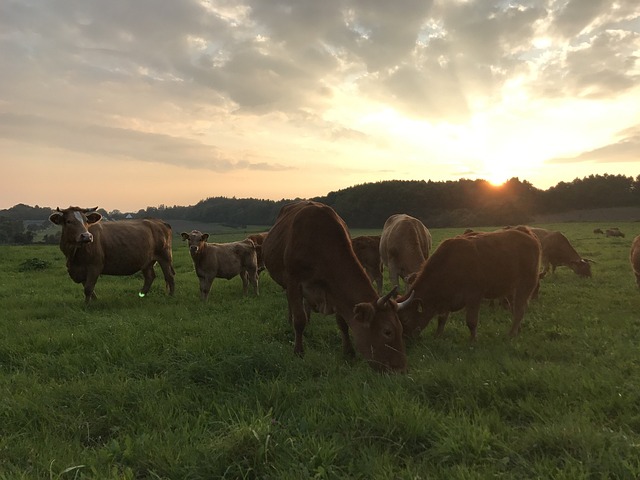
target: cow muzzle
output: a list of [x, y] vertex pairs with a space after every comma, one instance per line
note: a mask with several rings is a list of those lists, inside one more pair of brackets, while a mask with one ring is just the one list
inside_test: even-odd
[[197, 245], [192, 245], [188, 248], [190, 249], [190, 253], [193, 255], [197, 254], [199, 249]]
[[93, 242], [93, 235], [89, 232], [85, 232], [79, 235], [79, 243], [89, 243]]

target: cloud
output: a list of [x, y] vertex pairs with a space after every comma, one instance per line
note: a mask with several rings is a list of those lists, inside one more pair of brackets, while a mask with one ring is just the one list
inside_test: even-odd
[[618, 142], [587, 151], [573, 157], [554, 158], [546, 161], [545, 163], [552, 164], [580, 163], [584, 162], [603, 163], [625, 163], [629, 162], [640, 163], [640, 125], [637, 126], [626, 130], [620, 133], [621, 138]]
[[0, 138], [16, 141], [28, 141], [32, 144], [41, 145], [103, 157], [131, 158], [152, 163], [162, 163], [196, 169], [204, 169], [219, 172], [248, 169], [278, 171], [292, 168], [261, 161], [251, 161], [250, 158], [261, 158], [257, 155], [245, 152], [243, 159], [235, 160], [226, 157], [218, 148], [191, 140], [164, 135], [88, 124], [74, 124], [70, 122], [58, 121], [31, 115], [0, 114]]

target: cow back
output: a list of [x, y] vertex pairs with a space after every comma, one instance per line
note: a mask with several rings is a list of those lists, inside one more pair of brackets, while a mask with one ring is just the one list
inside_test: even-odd
[[419, 270], [423, 262], [428, 258], [432, 243], [431, 235], [429, 231], [420, 220], [405, 214], [396, 214], [389, 217], [383, 227], [380, 243], [380, 255], [383, 262], [387, 266], [394, 264], [398, 271], [403, 277]]

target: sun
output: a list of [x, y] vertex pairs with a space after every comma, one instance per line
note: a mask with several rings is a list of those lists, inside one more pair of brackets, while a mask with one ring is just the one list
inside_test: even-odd
[[487, 181], [494, 186], [501, 186], [509, 179], [515, 176], [513, 167], [512, 166], [513, 162], [497, 160], [493, 160], [484, 162], [484, 166], [481, 172], [480, 177]]

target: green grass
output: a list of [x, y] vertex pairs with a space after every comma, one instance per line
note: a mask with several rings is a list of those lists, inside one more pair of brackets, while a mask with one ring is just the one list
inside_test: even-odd
[[[101, 277], [96, 288], [99, 301], [85, 307], [81, 286], [69, 280], [58, 246], [0, 247], [0, 391], [0, 479], [66, 478], [149, 479], [275, 478], [506, 479], [629, 479], [640, 478], [640, 297], [628, 260], [631, 239], [640, 232], [640, 223], [618, 224], [628, 237], [616, 239], [591, 234], [597, 224], [571, 223], [550, 225], [565, 232], [581, 254], [595, 260], [592, 279], [581, 279], [564, 267], [543, 280], [539, 299], [530, 305], [519, 338], [507, 341], [510, 316], [501, 308], [482, 307], [477, 343], [470, 345], [462, 314], [453, 314], [441, 339], [433, 339], [434, 324], [407, 345], [410, 372], [405, 375], [379, 375], [361, 360], [347, 361], [341, 355], [340, 337], [333, 318], [315, 315], [305, 333], [305, 359], [293, 356], [293, 333], [286, 320], [286, 298], [266, 272], [261, 275], [260, 296], [242, 297], [240, 279], [215, 280], [208, 304], [199, 301], [198, 283], [185, 245], [175, 240], [176, 296], [166, 297], [160, 273], [148, 297], [139, 299], [142, 277]], [[462, 229], [433, 229], [434, 246]], [[231, 234], [213, 241], [239, 240]]]

